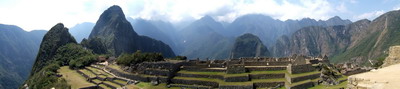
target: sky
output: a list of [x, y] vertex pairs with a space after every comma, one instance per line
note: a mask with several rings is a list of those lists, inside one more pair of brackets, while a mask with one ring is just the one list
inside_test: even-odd
[[0, 0], [0, 24], [5, 24], [16, 25], [27, 31], [40, 29], [44, 30], [48, 30], [57, 23], [64, 23], [65, 26], [70, 28], [80, 23], [87, 22], [96, 22], [102, 12], [112, 5], [119, 5], [123, 10], [127, 17], [136, 18], [141, 18], [149, 20], [157, 20], [168, 21], [174, 24], [191, 20], [199, 19], [205, 15], [209, 15], [218, 21], [225, 22], [232, 22], [238, 17], [248, 14], [262, 14], [284, 21], [289, 19], [298, 20], [304, 18], [310, 18], [318, 20], [326, 20], [334, 16], [338, 16], [344, 19], [348, 19], [354, 22], [361, 19], [366, 19], [373, 20], [378, 16], [386, 12], [400, 9], [400, 0]]

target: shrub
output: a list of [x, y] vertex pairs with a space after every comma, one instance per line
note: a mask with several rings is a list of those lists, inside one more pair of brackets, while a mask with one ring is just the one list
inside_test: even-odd
[[141, 53], [141, 51], [138, 51], [132, 54], [128, 54], [124, 53], [118, 57], [117, 61], [116, 59], [117, 64], [128, 66], [132, 64], [134, 65], [139, 63], [146, 62], [150, 62], [159, 61], [163, 60], [163, 57], [161, 53]]

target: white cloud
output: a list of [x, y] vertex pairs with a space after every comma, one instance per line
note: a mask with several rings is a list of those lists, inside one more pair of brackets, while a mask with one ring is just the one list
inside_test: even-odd
[[[147, 19], [158, 19], [170, 21], [174, 22], [178, 22], [184, 19], [190, 19], [188, 18], [198, 19], [205, 15], [211, 15], [217, 19], [217, 20], [231, 22], [236, 18], [243, 15], [255, 13], [269, 15], [276, 19], [284, 20], [291, 19], [298, 19], [302, 18], [307, 17], [318, 19], [327, 19], [332, 16], [328, 15], [336, 11], [328, 1], [324, 0], [301, 0], [300, 3], [295, 3], [284, 0], [279, 3], [278, 0], [178, 0], [166, 1], [164, 0], [160, 2], [153, 0], [155, 1], [149, 1], [144, 3], [144, 9], [137, 14], [130, 17], [139, 17]], [[346, 10], [345, 6], [341, 6], [340, 10]]]
[[7, 3], [0, 2], [4, 4], [13, 4], [6, 6], [1, 6], [0, 10], [3, 14], [0, 14], [0, 23], [17, 25], [26, 30], [41, 29], [49, 29], [58, 22], [62, 22], [68, 27], [74, 26], [75, 24], [83, 22], [95, 22], [101, 13], [110, 6], [115, 4], [120, 6], [128, 17], [138, 18], [138, 17], [146, 19], [161, 20], [173, 22], [179, 22], [183, 20], [194, 19], [198, 19], [205, 15], [212, 15], [216, 20], [230, 22], [242, 15], [255, 13], [268, 15], [276, 19], [284, 20], [291, 19], [299, 19], [307, 17], [311, 18], [324, 20], [332, 17], [332, 13], [342, 12], [347, 11], [345, 4], [336, 7], [326, 0], [301, 0], [297, 1], [279, 0], [11, 0]]
[[381, 11], [376, 11], [360, 14], [362, 15], [355, 16], [355, 19], [367, 19], [372, 20], [381, 15], [385, 13], [383, 10], [379, 10]]

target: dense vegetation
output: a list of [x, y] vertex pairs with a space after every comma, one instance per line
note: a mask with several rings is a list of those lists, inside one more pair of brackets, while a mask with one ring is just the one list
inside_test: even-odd
[[69, 34], [68, 29], [67, 27], [66, 29], [62, 23], [58, 23], [58, 24], [51, 28], [46, 34], [43, 38], [43, 40], [40, 46], [40, 48], [34, 64], [31, 72], [31, 76], [39, 71], [45, 66], [49, 64], [53, 60], [55, 55], [58, 48], [69, 43], [77, 43], [73, 37]]
[[29, 88], [34, 89], [50, 89], [54, 87], [54, 88], [59, 89], [70, 89], [70, 87], [67, 83], [66, 80], [57, 76], [57, 71], [60, 67], [61, 66], [55, 63], [56, 64], [51, 64], [44, 67], [40, 71], [36, 73], [32, 76], [31, 75], [30, 79], [25, 82], [29, 84]]
[[88, 40], [84, 38], [81, 43], [81, 45], [87, 48], [92, 49], [94, 53], [99, 54], [106, 54], [111, 52], [107, 52], [106, 47], [103, 42], [102, 43], [100, 38], [93, 38], [89, 40]]
[[116, 59], [117, 64], [127, 66], [133, 65], [144, 62], [148, 62], [161, 61], [163, 60], [163, 57], [161, 53], [143, 53], [140, 51], [136, 51], [135, 53], [131, 54], [127, 54], [125, 53], [119, 56], [117, 60]]
[[85, 49], [81, 46], [77, 44], [71, 43], [61, 47], [57, 50], [57, 54], [56, 54], [54, 59], [58, 62], [58, 64], [63, 66], [65, 65], [69, 65], [71, 69], [80, 68], [84, 68], [82, 67], [87, 66], [96, 61], [96, 56], [90, 51], [92, 50], [87, 50]]
[[243, 35], [242, 35], [237, 38], [235, 42], [233, 49], [232, 47], [231, 55], [233, 58], [248, 57], [263, 57], [270, 56], [269, 50], [267, 48], [261, 41], [258, 37], [252, 34], [248, 33]]
[[70, 43], [65, 45], [58, 48], [54, 57], [53, 60], [49, 61], [49, 65], [46, 66], [38, 72], [33, 75], [26, 83], [30, 84], [29, 85], [29, 88], [38, 89], [51, 89], [49, 88], [54, 87], [57, 89], [59, 88], [64, 89], [62, 88], [68, 89], [69, 87], [66, 83], [65, 79], [62, 78], [57, 76], [57, 71], [61, 65], [62, 66], [69, 65], [69, 68], [74, 69], [81, 68], [85, 68], [83, 67], [87, 66], [96, 61], [96, 55], [92, 54], [91, 50], [87, 50], [85, 49], [80, 45], [74, 43]]

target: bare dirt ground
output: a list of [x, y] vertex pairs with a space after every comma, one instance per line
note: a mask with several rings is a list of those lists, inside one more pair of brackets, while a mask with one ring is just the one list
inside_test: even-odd
[[352, 89], [360, 88], [377, 89], [396, 89], [400, 88], [400, 64], [396, 64], [390, 66], [364, 73], [353, 75], [348, 78], [349, 80], [348, 87]]

